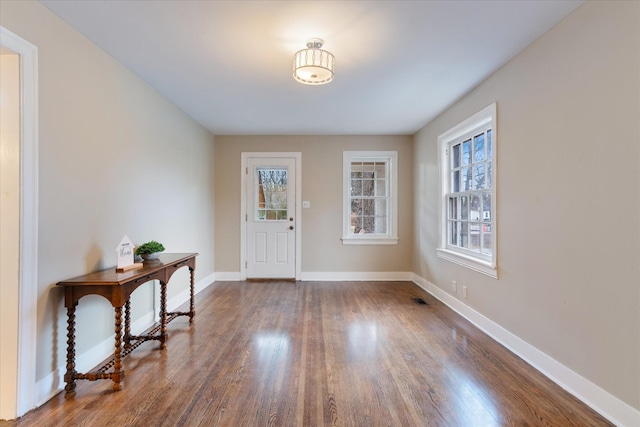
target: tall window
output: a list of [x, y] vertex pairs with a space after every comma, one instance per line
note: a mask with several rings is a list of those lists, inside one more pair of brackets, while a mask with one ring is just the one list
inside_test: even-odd
[[393, 151], [376, 152], [372, 151], [345, 151], [343, 155], [344, 182], [343, 189], [343, 244], [397, 244], [397, 152]]
[[441, 187], [441, 222], [439, 256], [497, 278], [496, 260], [495, 169], [496, 137], [495, 127], [496, 105], [493, 104], [443, 134], [438, 138], [440, 153]]

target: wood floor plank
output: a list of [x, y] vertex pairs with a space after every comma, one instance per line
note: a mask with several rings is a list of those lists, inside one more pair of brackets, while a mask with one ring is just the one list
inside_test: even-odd
[[[160, 351], [156, 342], [144, 343], [123, 361], [126, 371], [122, 391], [114, 392], [109, 381], [79, 381], [75, 396], [66, 399], [63, 392], [17, 421], [1, 422], [1, 427], [28, 426], [363, 426], [606, 426], [610, 423], [420, 288], [409, 282], [216, 282], [196, 296], [197, 318], [193, 325], [180, 318], [169, 324], [168, 348]], [[426, 304], [416, 305], [413, 298], [422, 298]]]

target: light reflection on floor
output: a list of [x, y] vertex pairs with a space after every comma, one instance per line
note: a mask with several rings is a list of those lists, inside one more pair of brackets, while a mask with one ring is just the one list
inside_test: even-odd
[[[503, 425], [499, 420], [501, 419], [500, 414], [496, 407], [492, 397], [491, 391], [487, 389], [480, 383], [463, 370], [459, 369], [452, 365], [449, 368], [450, 379], [449, 383], [452, 393], [456, 396], [455, 403], [460, 414], [465, 414], [466, 417], [474, 420], [474, 425], [486, 427], [499, 427]], [[465, 342], [466, 345], [466, 337], [463, 337]]]
[[359, 362], [367, 360], [375, 359], [377, 352], [379, 330], [376, 322], [353, 322], [348, 325], [347, 333], [348, 345], [348, 355], [349, 361], [355, 362]]
[[279, 359], [279, 363], [288, 363], [290, 356], [290, 338], [288, 334], [275, 331], [260, 331], [254, 336], [254, 340], [257, 350], [258, 363], [262, 366], [271, 364], [275, 359]]

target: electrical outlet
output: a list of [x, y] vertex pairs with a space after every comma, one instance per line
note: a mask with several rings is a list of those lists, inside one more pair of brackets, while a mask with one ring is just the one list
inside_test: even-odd
[[464, 286], [463, 284], [462, 289], [462, 296], [466, 299], [468, 299], [468, 291], [467, 286]]
[[458, 281], [454, 280], [452, 282], [452, 292], [457, 293], [457, 282]]

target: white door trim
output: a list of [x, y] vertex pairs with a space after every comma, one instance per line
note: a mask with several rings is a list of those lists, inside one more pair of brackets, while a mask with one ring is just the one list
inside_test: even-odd
[[240, 250], [240, 280], [247, 280], [246, 266], [247, 259], [246, 252], [247, 223], [246, 219], [248, 214], [246, 198], [247, 196], [247, 166], [249, 158], [291, 158], [295, 159], [296, 176], [295, 213], [296, 220], [295, 235], [295, 279], [300, 281], [301, 275], [301, 243], [302, 213], [301, 191], [302, 187], [301, 178], [301, 152], [241, 152], [241, 200], [240, 219], [241, 223]]
[[18, 340], [16, 344], [18, 355], [16, 394], [17, 402], [14, 418], [21, 416], [37, 406], [36, 379], [37, 317], [37, 267], [38, 229], [38, 51], [36, 47], [0, 25], [0, 38], [2, 46], [20, 55], [21, 100], [20, 183], [21, 192], [20, 211], [20, 241], [18, 321], [18, 325], [3, 325], [3, 328], [15, 327], [18, 331]]

